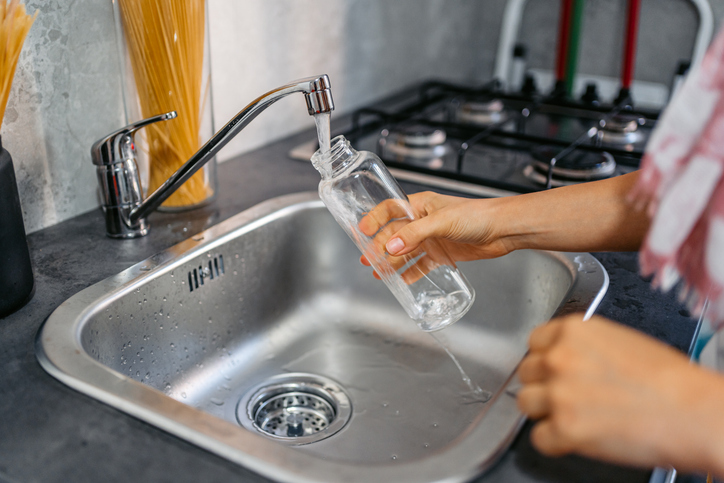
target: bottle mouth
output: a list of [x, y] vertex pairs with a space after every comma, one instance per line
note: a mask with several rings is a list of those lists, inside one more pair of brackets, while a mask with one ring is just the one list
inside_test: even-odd
[[345, 161], [354, 157], [357, 153], [351, 146], [350, 142], [342, 135], [338, 135], [331, 140], [330, 145], [330, 150], [324, 153], [319, 149], [311, 156], [311, 162], [317, 170], [325, 172], [334, 172], [338, 171], [348, 164]]

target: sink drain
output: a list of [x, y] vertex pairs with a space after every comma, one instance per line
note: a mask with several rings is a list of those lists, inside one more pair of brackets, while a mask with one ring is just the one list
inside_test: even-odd
[[311, 374], [299, 373], [292, 373], [273, 377], [254, 387], [237, 404], [237, 418], [240, 424], [248, 429], [253, 429], [271, 438], [295, 445], [312, 443], [326, 438], [334, 434], [344, 427], [351, 415], [351, 405], [348, 397], [338, 384], [327, 378]]

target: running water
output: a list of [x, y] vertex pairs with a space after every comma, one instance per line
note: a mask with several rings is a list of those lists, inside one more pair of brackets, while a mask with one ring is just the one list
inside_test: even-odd
[[330, 129], [330, 118], [331, 116], [329, 112], [325, 112], [313, 115], [316, 126], [320, 152], [323, 153], [329, 152], [331, 148]]
[[470, 378], [466, 373], [457, 359], [441, 340], [438, 337], [435, 333], [430, 333], [434, 340], [444, 349], [456, 366], [460, 373], [464, 382], [470, 390], [475, 402], [486, 402], [491, 398], [492, 394], [488, 391], [482, 389], [476, 384], [472, 382]]

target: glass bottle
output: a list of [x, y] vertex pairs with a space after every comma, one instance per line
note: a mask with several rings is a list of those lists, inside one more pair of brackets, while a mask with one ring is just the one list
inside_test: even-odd
[[398, 257], [388, 254], [384, 247], [389, 238], [406, 224], [418, 217], [405, 194], [383, 163], [375, 154], [365, 151], [357, 152], [342, 135], [332, 139], [330, 152], [317, 151], [312, 157], [312, 163], [322, 176], [319, 186], [320, 197], [333, 216], [365, 256], [411, 318], [425, 331], [437, 331], [459, 320], [471, 307], [475, 297], [474, 290], [439, 241], [429, 238], [414, 252]]

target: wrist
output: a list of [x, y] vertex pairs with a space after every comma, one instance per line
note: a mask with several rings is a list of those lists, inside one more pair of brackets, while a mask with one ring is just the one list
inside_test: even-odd
[[[709, 472], [720, 477], [724, 477], [724, 412], [721, 405], [724, 400], [724, 378], [719, 374], [698, 366], [689, 365], [688, 370], [681, 371], [668, 382], [680, 392], [680, 396], [677, 414], [671, 416], [679, 421], [674, 430], [680, 434], [661, 435], [657, 442], [666, 458], [673, 466], [681, 471], [705, 473]], [[677, 384], [672, 382], [677, 379], [683, 383]]]
[[496, 237], [508, 252], [525, 249], [539, 248], [536, 244], [536, 239], [537, 231], [533, 223], [527, 218], [531, 215], [530, 203], [526, 209], [527, 195], [518, 195], [491, 200], [489, 216], [495, 221]]
[[721, 407], [724, 400], [724, 377], [720, 374], [702, 368], [698, 368], [703, 373], [701, 393], [695, 405], [697, 411], [700, 415], [700, 420], [703, 426], [702, 449], [704, 454], [702, 471], [710, 472], [719, 477], [724, 477], [724, 412]]

